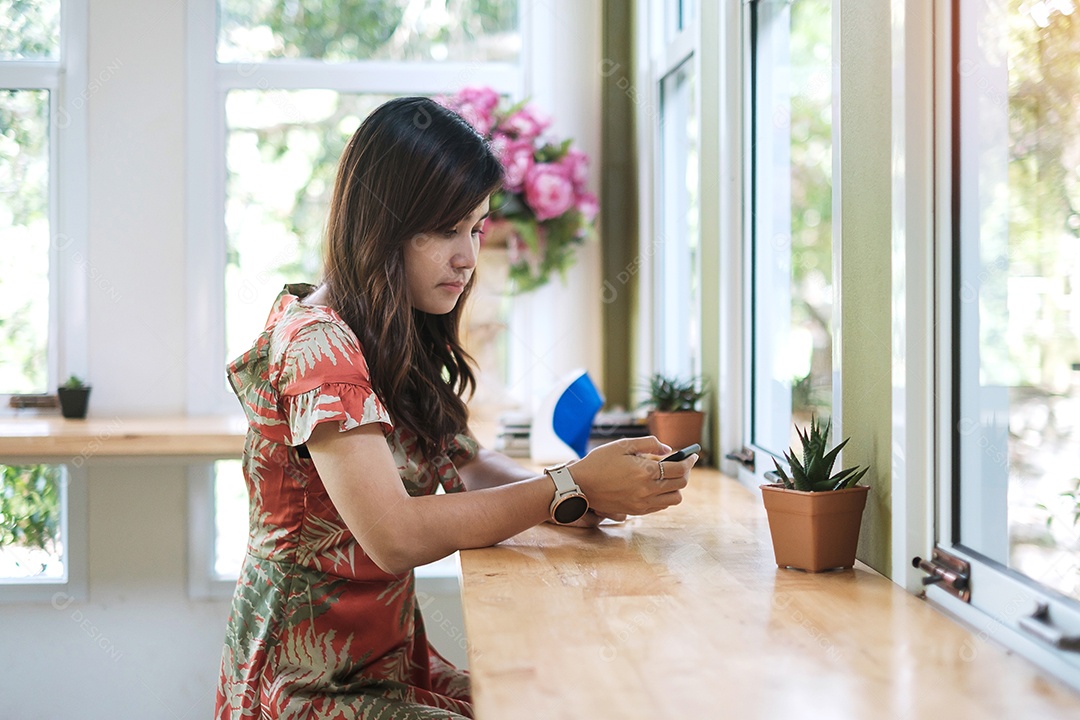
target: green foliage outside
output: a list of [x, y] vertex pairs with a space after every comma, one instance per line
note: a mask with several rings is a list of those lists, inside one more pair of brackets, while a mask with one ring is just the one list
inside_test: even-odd
[[342, 3], [323, 0], [220, 0], [220, 18], [219, 59], [223, 61], [281, 59], [312, 59], [333, 62], [356, 60], [453, 60], [470, 61], [487, 59], [494, 53], [497, 60], [513, 59], [514, 44], [499, 46], [491, 39], [517, 29], [518, 2], [514, 0], [443, 0], [418, 3], [405, 0], [348, 0]]
[[0, 465], [0, 552], [6, 547], [12, 546], [42, 550], [48, 553], [55, 553], [59, 542], [61, 516], [60, 497], [61, 467], [53, 465]]
[[830, 414], [832, 401], [832, 196], [832, 88], [831, 84], [832, 38], [832, 2], [795, 2], [791, 7], [790, 62], [792, 70], [789, 111], [791, 190], [791, 326], [808, 330], [813, 340], [809, 371], [805, 376], [792, 378], [792, 415], [803, 419], [816, 413]]
[[60, 37], [60, 0], [0, 0], [0, 60], [55, 60], [59, 57]]
[[48, 215], [48, 124], [49, 92], [44, 90], [0, 90], [0, 249], [0, 393], [45, 392], [47, 383], [48, 273], [49, 220]]

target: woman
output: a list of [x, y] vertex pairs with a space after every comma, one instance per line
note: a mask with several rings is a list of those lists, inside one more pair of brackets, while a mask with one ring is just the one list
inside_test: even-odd
[[475, 383], [457, 332], [462, 306], [472, 286], [481, 230], [503, 171], [483, 139], [460, 117], [425, 98], [403, 98], [383, 104], [362, 123], [343, 153], [333, 195], [326, 238], [325, 275], [322, 286], [286, 286], [253, 348], [229, 366], [229, 377], [250, 421], [243, 463], [251, 500], [249, 548], [232, 605], [217, 697], [217, 718], [471, 718], [468, 677], [429, 647], [415, 595], [412, 569], [461, 549], [489, 546], [554, 516], [584, 527], [677, 504], [695, 458], [662, 464], [645, 456], [669, 450], [653, 438], [605, 444], [571, 466], [537, 476], [477, 444], [468, 432], [464, 395]]

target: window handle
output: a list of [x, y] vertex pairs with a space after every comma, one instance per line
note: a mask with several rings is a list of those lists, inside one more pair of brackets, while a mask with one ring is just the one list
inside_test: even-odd
[[1039, 602], [1035, 611], [1030, 617], [1020, 618], [1019, 623], [1021, 629], [1045, 643], [1062, 650], [1073, 651], [1080, 651], [1080, 635], [1067, 635], [1059, 628], [1053, 625], [1050, 619], [1048, 603]]

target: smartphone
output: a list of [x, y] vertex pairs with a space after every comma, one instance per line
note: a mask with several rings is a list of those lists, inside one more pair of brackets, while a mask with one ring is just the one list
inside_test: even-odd
[[698, 452], [701, 450], [701, 445], [694, 443], [677, 451], [669, 456], [662, 458], [661, 462], [670, 461], [674, 462], [681, 461]]

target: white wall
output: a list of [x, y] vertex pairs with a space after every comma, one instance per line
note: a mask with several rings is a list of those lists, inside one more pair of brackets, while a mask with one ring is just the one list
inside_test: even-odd
[[[549, 285], [514, 300], [510, 326], [508, 390], [526, 411], [531, 411], [562, 375], [576, 368], [586, 368], [598, 386], [603, 389], [601, 341], [602, 330], [601, 261], [598, 238], [578, 249], [578, 263], [568, 272], [565, 284], [556, 277]], [[575, 146], [587, 153], [591, 159], [590, 189], [598, 194], [600, 169], [601, 1], [552, 0], [532, 3], [528, 19], [530, 42], [527, 46], [530, 78], [526, 92], [535, 104], [555, 120], [549, 132], [562, 138], [574, 138]]]
[[[87, 374], [94, 384], [93, 415], [116, 418], [119, 433], [125, 416], [184, 413], [186, 300], [184, 268], [185, 4], [171, 0], [89, 0], [89, 78], [98, 82], [86, 91], [89, 132], [89, 227], [87, 247], [89, 342]], [[88, 474], [88, 597], [78, 601], [0, 606], [0, 718], [206, 718], [210, 717], [229, 602], [190, 600], [187, 591], [187, 478], [184, 466], [155, 463], [108, 464], [92, 460]], [[533, 60], [548, 75], [532, 92], [557, 120], [556, 131], [575, 138], [599, 168], [599, 3], [537, 3], [537, 13], [550, 13], [551, 32], [561, 37], [535, 49]], [[572, 273], [568, 289], [557, 293], [556, 317], [583, 319], [572, 337], [557, 336], [544, 329], [515, 328], [547, 361], [541, 365], [557, 373], [578, 365], [600, 372], [598, 252], [594, 243]], [[427, 609], [430, 639], [452, 660], [462, 661], [460, 607], [437, 584], [425, 586], [433, 599]]]

